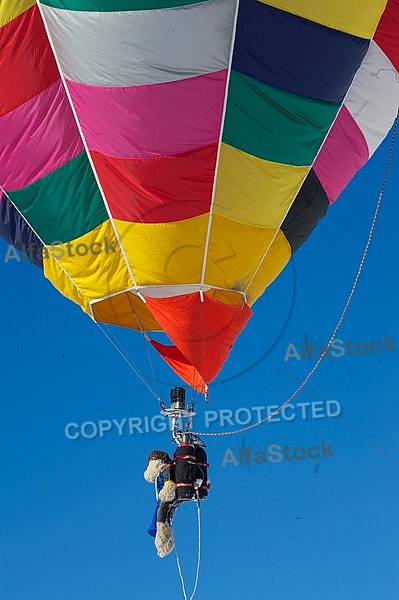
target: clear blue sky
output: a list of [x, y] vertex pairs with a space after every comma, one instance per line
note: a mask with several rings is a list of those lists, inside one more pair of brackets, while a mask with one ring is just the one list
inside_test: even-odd
[[[212, 487], [208, 502], [202, 504], [202, 561], [197, 600], [215, 598], [243, 600], [254, 597], [270, 600], [395, 600], [399, 597], [399, 424], [398, 232], [399, 146], [397, 142], [384, 200], [367, 261], [347, 317], [337, 337], [342, 340], [341, 356], [327, 358], [295, 402], [304, 404], [280, 420], [239, 435], [209, 439]], [[4, 261], [7, 245], [0, 240], [2, 346], [1, 351], [1, 440], [4, 469], [1, 481], [1, 596], [2, 600], [83, 600], [182, 598], [174, 556], [159, 560], [146, 530], [154, 507], [153, 489], [142, 477], [148, 454], [154, 447], [173, 451], [168, 432], [129, 433], [127, 420], [120, 436], [115, 425], [102, 437], [67, 439], [64, 428], [70, 423], [105, 420], [150, 419], [159, 413], [157, 402], [126, 365], [95, 324], [77, 307], [62, 297], [29, 262]], [[325, 218], [292, 263], [255, 306], [253, 318], [235, 346], [228, 363], [210, 391], [210, 404], [198, 403], [197, 430], [226, 431], [240, 426], [220, 426], [220, 410], [239, 410], [280, 404], [293, 392], [315, 361], [286, 355], [291, 343], [300, 354], [302, 341], [315, 342], [316, 347], [328, 341], [354, 279], [376, 203], [387, 153], [387, 141]], [[186, 505], [176, 513], [175, 530], [188, 588], [192, 586], [196, 557], [196, 517], [194, 505]], [[142, 338], [133, 332], [119, 331], [116, 337], [144, 373], [151, 375]], [[180, 383], [157, 357], [153, 357], [159, 390], [166, 401], [169, 386]], [[324, 440], [326, 457], [286, 460], [284, 451], [321, 445]], [[322, 403], [333, 400], [340, 406], [340, 416], [327, 417]], [[272, 463], [268, 449], [272, 444], [282, 447], [282, 460]], [[250, 456], [249, 464], [235, 466], [232, 457], [240, 461], [240, 448]], [[216, 422], [205, 424], [205, 411], [216, 411]], [[254, 463], [254, 452], [258, 460], [266, 453], [267, 463]], [[350, 356], [347, 339], [353, 344]], [[237, 418], [245, 420], [245, 410]]]

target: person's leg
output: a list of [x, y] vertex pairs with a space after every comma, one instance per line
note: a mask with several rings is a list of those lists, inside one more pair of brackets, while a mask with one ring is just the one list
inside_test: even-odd
[[161, 502], [158, 509], [157, 516], [157, 527], [155, 539], [155, 545], [157, 550], [158, 556], [163, 557], [167, 556], [173, 549], [175, 545], [174, 540], [173, 532], [170, 519], [170, 510], [172, 506], [171, 503], [165, 503]]
[[182, 500], [177, 499], [172, 503], [170, 503], [167, 513], [167, 518], [166, 522], [168, 522], [171, 526], [176, 509], [184, 502]]
[[167, 521], [170, 503], [160, 502], [159, 503], [157, 514], [157, 522], [161, 522], [163, 523]]

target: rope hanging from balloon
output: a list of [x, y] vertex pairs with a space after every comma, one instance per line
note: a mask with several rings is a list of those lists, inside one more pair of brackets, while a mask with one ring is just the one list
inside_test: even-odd
[[316, 371], [327, 354], [344, 320], [346, 314], [355, 292], [366, 259], [373, 235], [385, 189], [397, 131], [399, 112], [398, 112], [394, 121], [393, 130], [382, 182], [366, 243], [362, 255], [352, 286], [343, 309], [327, 344], [323, 352], [318, 359], [313, 367], [289, 398], [279, 405], [273, 413], [256, 422], [236, 430], [221, 432], [192, 432], [193, 435], [213, 437], [225, 436], [239, 434], [259, 426], [269, 421], [287, 405], [291, 403], [307, 384]]
[[[151, 387], [147, 382], [146, 377], [133, 361], [129, 354], [122, 345], [111, 332], [111, 331], [107, 326], [108, 332], [105, 330], [106, 328], [105, 324], [94, 321], [99, 328], [102, 333], [121, 356], [135, 374], [141, 381], [145, 387], [149, 390], [150, 393], [159, 403], [161, 399], [159, 395], [156, 390]], [[155, 380], [153, 382], [155, 386], [157, 384]]]
[[200, 502], [201, 501], [197, 500], [197, 524], [198, 532], [197, 555], [197, 562], [195, 579], [194, 583], [193, 590], [189, 598], [188, 599], [187, 594], [186, 587], [182, 570], [179, 556], [176, 545], [175, 548], [175, 554], [177, 567], [181, 583], [184, 600], [193, 600], [194, 596], [195, 596], [198, 584], [201, 560], [201, 519]]

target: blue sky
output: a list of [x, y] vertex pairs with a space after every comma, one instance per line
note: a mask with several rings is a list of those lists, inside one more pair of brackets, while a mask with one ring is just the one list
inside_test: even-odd
[[[326, 359], [295, 402], [302, 404], [279, 420], [235, 436], [208, 438], [212, 486], [209, 500], [202, 504], [202, 560], [197, 599], [218, 597], [245, 600], [254, 596], [275, 600], [398, 599], [399, 587], [399, 523], [397, 500], [399, 493], [399, 409], [397, 401], [399, 370], [397, 204], [399, 148], [396, 144], [387, 186], [367, 261], [345, 320], [337, 336], [344, 351]], [[148, 599], [182, 597], [174, 556], [160, 560], [146, 531], [154, 506], [153, 488], [142, 478], [148, 453], [156, 447], [174, 452], [168, 432], [158, 432], [144, 423], [158, 414], [158, 404], [97, 327], [80, 309], [62, 297], [29, 262], [4, 261], [8, 245], [0, 240], [2, 346], [0, 350], [2, 370], [1, 438], [4, 473], [1, 483], [2, 589], [3, 600], [130, 599], [137, 596]], [[382, 178], [388, 147], [388, 140], [351, 184], [289, 266], [255, 306], [253, 316], [216, 382], [211, 386], [209, 405], [198, 400], [195, 428], [200, 431], [226, 431], [238, 428], [249, 410], [253, 414], [287, 399], [314, 364], [314, 358], [294, 358], [291, 345], [300, 353], [303, 341], [326, 344], [349, 293], [367, 237]], [[196, 506], [189, 504], [177, 510], [175, 531], [188, 589], [192, 587], [196, 561]], [[120, 330], [114, 335], [141, 371], [150, 377], [146, 350], [140, 335]], [[101, 437], [68, 439], [64, 428], [102, 420], [125, 422], [120, 436], [116, 424]], [[153, 356], [157, 390], [166, 401], [169, 387], [180, 383], [157, 356]], [[293, 450], [324, 446], [326, 456], [295, 460]], [[129, 434], [128, 419], [141, 420], [144, 432]], [[271, 462], [269, 446], [281, 446], [281, 461]], [[327, 417], [325, 402], [334, 401], [341, 414]], [[233, 427], [221, 422], [222, 410], [232, 410]], [[246, 465], [240, 463], [240, 449], [250, 457]], [[265, 454], [267, 463], [254, 462]]]

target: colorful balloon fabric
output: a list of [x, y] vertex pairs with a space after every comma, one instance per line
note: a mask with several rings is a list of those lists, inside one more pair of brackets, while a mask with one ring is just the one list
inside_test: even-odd
[[152, 344], [183, 379], [203, 392], [220, 370], [236, 338], [251, 315], [250, 307], [282, 270], [350, 180], [371, 156], [392, 127], [399, 105], [399, 0], [301, 0], [207, 0], [41, 0], [8, 0], [0, 6], [0, 234], [15, 247], [23, 250], [61, 293], [81, 306], [94, 320], [146, 331], [165, 331], [174, 345]]

